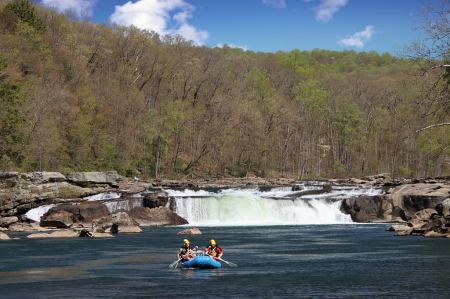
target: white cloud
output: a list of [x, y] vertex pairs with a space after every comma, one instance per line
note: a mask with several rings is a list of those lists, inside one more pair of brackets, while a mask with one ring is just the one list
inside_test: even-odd
[[56, 7], [61, 11], [63, 11], [67, 9], [74, 9], [78, 11], [84, 10], [90, 13], [92, 13], [92, 8], [96, 5], [97, 1], [98, 0], [42, 0], [42, 3], [46, 6], [52, 7]]
[[[157, 32], [161, 35], [170, 34], [172, 35], [179, 34], [183, 36], [187, 39], [193, 41], [197, 44], [202, 45], [208, 39], [209, 35], [208, 31], [201, 30], [188, 23], [188, 19], [193, 17], [192, 13], [196, 8], [183, 0], [139, 0], [134, 3], [130, 1], [121, 6], [115, 6], [115, 11], [110, 17], [111, 21], [127, 26], [134, 25], [139, 28], [144, 29], [153, 30]], [[172, 24], [172, 19], [176, 24]]]
[[[240, 48], [244, 50], [245, 51], [250, 50], [248, 46], [244, 46], [232, 44], [227, 44], [228, 47], [233, 48]], [[221, 43], [219, 43], [215, 46], [221, 48], [225, 45]]]
[[262, 3], [266, 5], [266, 6], [270, 6], [270, 5], [274, 7], [275, 8], [285, 8], [286, 6], [285, 0], [262, 0]]
[[336, 42], [342, 46], [353, 46], [358, 48], [359, 49], [363, 48], [365, 44], [369, 41], [373, 34], [376, 33], [373, 29], [374, 27], [370, 25], [367, 25], [364, 31], [357, 32], [354, 34], [345, 38], [341, 39]]
[[[318, 0], [322, 2], [317, 6], [312, 9], [316, 12], [316, 20], [321, 22], [326, 23], [333, 19], [333, 14], [337, 13], [338, 11], [348, 3], [348, 0]], [[314, 0], [303, 0], [306, 2], [316, 1]]]

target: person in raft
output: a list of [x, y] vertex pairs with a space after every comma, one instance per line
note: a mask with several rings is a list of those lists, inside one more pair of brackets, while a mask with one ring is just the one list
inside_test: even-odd
[[211, 239], [209, 247], [208, 245], [205, 250], [207, 255], [211, 256], [214, 260], [220, 259], [222, 257], [223, 253], [222, 249], [217, 245], [214, 239]]
[[182, 259], [182, 262], [185, 262], [194, 258], [195, 256], [194, 252], [193, 251], [198, 249], [198, 245], [194, 248], [193, 249], [190, 245], [190, 242], [186, 239], [183, 240], [183, 245], [180, 249], [177, 256], [178, 260]]

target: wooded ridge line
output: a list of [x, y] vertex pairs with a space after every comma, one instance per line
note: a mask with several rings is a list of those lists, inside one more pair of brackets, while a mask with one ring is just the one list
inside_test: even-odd
[[[361, 177], [376, 173], [390, 173], [394, 177], [436, 177], [449, 175], [450, 148], [448, 84], [449, 80], [447, 54], [435, 51], [432, 59], [419, 55], [426, 52], [418, 46], [405, 47], [398, 58], [388, 53], [320, 50], [267, 53], [248, 51], [231, 47], [215, 48], [195, 45], [180, 36], [161, 36], [156, 32], [104, 22], [96, 24], [72, 11], [60, 12], [26, 0], [0, 1], [0, 171], [32, 172], [45, 170], [64, 173], [113, 170], [126, 177], [138, 176], [143, 179], [175, 179], [255, 176], [265, 178], [285, 177], [294, 180]], [[449, 39], [444, 35], [436, 40], [443, 43]]]

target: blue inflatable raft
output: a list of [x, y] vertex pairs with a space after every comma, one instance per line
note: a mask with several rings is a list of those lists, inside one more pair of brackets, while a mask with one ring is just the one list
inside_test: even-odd
[[220, 262], [214, 260], [209, 256], [197, 256], [192, 259], [182, 264], [182, 267], [187, 268], [221, 268], [221, 266]]

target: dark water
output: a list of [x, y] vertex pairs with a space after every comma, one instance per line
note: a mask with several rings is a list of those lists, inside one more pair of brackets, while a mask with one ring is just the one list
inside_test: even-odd
[[176, 254], [184, 237], [175, 235], [181, 228], [146, 228], [142, 234], [118, 235], [112, 239], [91, 239], [87, 238], [47, 240], [15, 240], [0, 243], [0, 298], [203, 298], [207, 297], [224, 298], [432, 298], [450, 298], [450, 239], [431, 239], [420, 237], [394, 237], [393, 233], [384, 231], [385, 225], [325, 225], [319, 226], [225, 227], [202, 227], [203, 236], [190, 236], [191, 244], [203, 248], [213, 237], [224, 250], [224, 259], [238, 264], [239, 268], [226, 268], [211, 270], [193, 270], [169, 269], [168, 265], [176, 259]]

